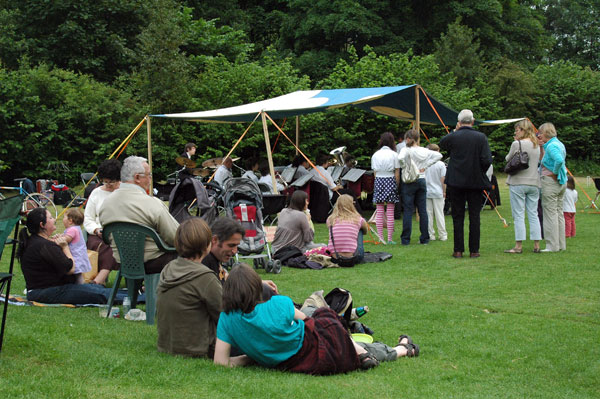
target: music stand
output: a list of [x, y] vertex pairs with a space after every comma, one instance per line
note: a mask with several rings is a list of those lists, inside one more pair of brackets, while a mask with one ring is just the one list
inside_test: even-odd
[[288, 184], [292, 182], [294, 177], [297, 170], [297, 167], [286, 167], [280, 174], [281, 178]]
[[349, 181], [353, 183], [354, 183], [360, 179], [366, 171], [366, 170], [359, 169], [353, 168], [348, 171], [342, 178], [342, 180]]
[[299, 178], [289, 185], [291, 186], [300, 188], [306, 185], [313, 177], [313, 175], [309, 173]]

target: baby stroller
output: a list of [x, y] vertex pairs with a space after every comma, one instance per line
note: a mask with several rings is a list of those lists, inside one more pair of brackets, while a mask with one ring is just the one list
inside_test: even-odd
[[203, 219], [210, 225], [217, 218], [217, 207], [215, 199], [210, 197], [202, 182], [194, 178], [189, 177], [181, 181], [174, 187], [169, 196], [169, 211], [174, 218], [180, 223], [194, 216], [199, 216]]
[[[236, 254], [236, 262], [241, 258], [252, 259], [255, 269], [260, 266], [264, 267], [265, 271], [277, 274], [281, 272], [281, 261], [272, 259], [270, 246], [268, 245], [267, 236], [263, 228], [263, 220], [262, 215], [263, 199], [261, 191], [257, 183], [249, 179], [243, 178], [231, 178], [226, 181], [224, 185], [224, 204], [227, 216], [234, 218], [240, 221], [243, 227], [246, 231], [245, 236], [238, 247], [238, 254]], [[267, 255], [262, 253], [266, 247]]]

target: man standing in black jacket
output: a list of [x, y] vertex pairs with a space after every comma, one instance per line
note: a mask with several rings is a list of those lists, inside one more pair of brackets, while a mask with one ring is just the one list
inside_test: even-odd
[[454, 232], [454, 250], [453, 257], [458, 258], [463, 257], [464, 247], [464, 228], [465, 202], [468, 206], [469, 216], [469, 243], [470, 257], [475, 258], [479, 257], [480, 239], [480, 214], [483, 202], [483, 190], [491, 189], [491, 184], [485, 173], [493, 161], [487, 138], [484, 134], [473, 128], [474, 120], [472, 111], [466, 109], [459, 112], [457, 129], [443, 138], [440, 143], [441, 148], [449, 153], [450, 159], [446, 176], [447, 192], [450, 197]]

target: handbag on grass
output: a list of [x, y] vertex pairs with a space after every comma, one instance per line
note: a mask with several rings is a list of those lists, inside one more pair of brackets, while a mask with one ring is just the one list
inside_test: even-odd
[[527, 152], [523, 152], [521, 148], [521, 143], [519, 139], [518, 141], [519, 145], [519, 149], [508, 162], [504, 169], [505, 173], [511, 175], [515, 174], [520, 171], [529, 168], [529, 157]]

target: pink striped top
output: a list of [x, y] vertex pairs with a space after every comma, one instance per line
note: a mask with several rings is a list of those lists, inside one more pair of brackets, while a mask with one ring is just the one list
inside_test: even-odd
[[[344, 221], [338, 221], [333, 225], [332, 229], [335, 240], [335, 248], [337, 252], [348, 253], [353, 253], [356, 251], [357, 247], [358, 232], [364, 220], [362, 216], [358, 221], [354, 222]], [[333, 244], [330, 236], [329, 238], [328, 248], [331, 253], [334, 253]]]

